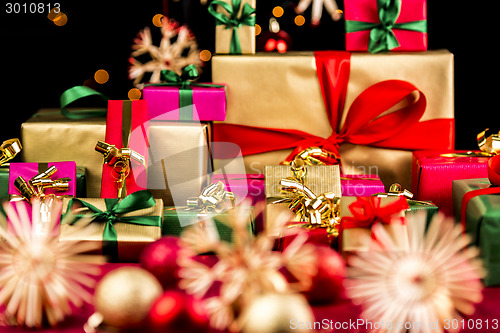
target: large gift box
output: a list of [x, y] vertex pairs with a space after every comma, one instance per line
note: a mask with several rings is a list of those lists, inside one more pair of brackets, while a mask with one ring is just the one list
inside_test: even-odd
[[471, 236], [473, 244], [479, 248], [481, 260], [487, 272], [487, 274], [483, 281], [486, 286], [500, 285], [500, 188], [492, 186], [488, 178], [479, 178], [477, 179], [466, 179], [456, 180], [452, 182], [453, 205], [456, 223], [461, 223], [464, 232]]
[[386, 0], [350, 0], [344, 2], [344, 13], [346, 33], [346, 50], [351, 51], [368, 51], [372, 53], [387, 51], [423, 51], [427, 50], [427, 11], [426, 0], [398, 0], [394, 1]]
[[[63, 199], [61, 222], [67, 221], [64, 217], [71, 212], [75, 215], [75, 219], [60, 225], [59, 241], [81, 241], [101, 244], [99, 254], [106, 255], [109, 261], [118, 262], [138, 262], [142, 251], [147, 245], [160, 238], [163, 214], [163, 203], [161, 199], [154, 199], [148, 191], [144, 190], [132, 193], [123, 199], [85, 198], [67, 198]], [[90, 217], [90, 221], [83, 222], [79, 220], [84, 217]]]
[[[227, 84], [227, 114], [225, 123], [214, 123], [214, 142], [232, 142], [241, 149], [248, 173], [262, 173], [265, 165], [277, 165], [286, 159], [291, 160], [296, 153], [312, 146], [319, 146], [341, 156], [343, 174], [378, 174], [384, 184], [400, 183], [405, 188], [411, 188], [411, 166], [413, 150], [454, 148], [454, 84], [453, 55], [445, 50], [407, 53], [398, 52], [380, 54], [352, 53], [339, 51], [293, 52], [282, 54], [257, 53], [253, 56], [239, 56], [215, 55], [212, 60], [212, 81]], [[216, 167], [235, 157], [213, 147]]]
[[[142, 130], [132, 131], [129, 140], [143, 142], [148, 138], [149, 149], [146, 155], [148, 160], [148, 187], [155, 196], [164, 200], [165, 205], [174, 205], [174, 199], [171, 193], [178, 195], [178, 200], [183, 202], [194, 193], [199, 193], [202, 187], [206, 185], [206, 176], [211, 169], [210, 144], [211, 126], [207, 123], [194, 123], [163, 121], [148, 121], [146, 137]], [[102, 117], [78, 119], [70, 119], [63, 116], [58, 109], [41, 110], [26, 122], [22, 124], [21, 132], [22, 140], [25, 144], [21, 153], [23, 161], [37, 162], [75, 160], [76, 164], [86, 167], [87, 185], [87, 197], [101, 197], [101, 182], [103, 166], [103, 156], [94, 150], [97, 141], [105, 141], [106, 118]]]
[[220, 54], [255, 54], [255, 16], [256, 0], [216, 0], [211, 2], [208, 8], [209, 11], [215, 19], [215, 53]]
[[71, 119], [64, 116], [59, 109], [41, 109], [25, 122], [21, 126], [21, 140], [23, 143], [23, 149], [21, 152], [21, 159], [26, 162], [65, 161], [75, 161], [78, 166], [85, 167], [86, 171], [87, 197], [99, 197], [100, 193], [103, 157], [94, 151], [95, 144], [99, 140], [104, 140], [106, 119], [105, 117], [98, 117], [79, 119]]
[[441, 212], [448, 216], [453, 216], [452, 182], [459, 179], [482, 178], [487, 177], [487, 167], [488, 157], [472, 156], [467, 151], [416, 151], [413, 153], [412, 174], [412, 190], [416, 199], [421, 200], [431, 201], [438, 206]]
[[[308, 220], [308, 216], [301, 216], [303, 212], [313, 213], [317, 202], [313, 200], [321, 196], [337, 197], [341, 197], [340, 174], [338, 165], [317, 165], [313, 166], [305, 165], [305, 178], [297, 178], [290, 166], [284, 165], [277, 166], [266, 166], [265, 171], [265, 192], [267, 203], [265, 217], [265, 231], [271, 236], [279, 236], [283, 230], [278, 229], [277, 219], [286, 216], [291, 221], [303, 221]], [[333, 211], [333, 206], [328, 208]]]
[[[175, 72], [167, 70], [162, 71], [162, 75], [166, 83], [148, 84], [143, 88], [143, 99], [147, 102], [148, 106], [149, 119], [193, 121], [224, 121], [226, 114], [226, 104], [225, 87], [217, 84], [190, 82], [198, 77], [196, 69], [192, 65], [185, 68], [182, 76], [180, 76]], [[196, 72], [192, 75], [189, 75], [190, 72]]]

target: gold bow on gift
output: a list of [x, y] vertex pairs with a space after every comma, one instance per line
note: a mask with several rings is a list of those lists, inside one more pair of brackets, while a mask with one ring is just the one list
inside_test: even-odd
[[26, 199], [29, 203], [34, 198], [41, 198], [45, 197], [45, 189], [50, 188], [57, 191], [67, 191], [69, 188], [69, 182], [72, 179], [67, 177], [64, 178], [54, 179], [49, 178], [57, 172], [57, 168], [55, 166], [51, 166], [45, 171], [36, 175], [27, 182], [22, 176], [18, 176], [13, 183], [20, 193], [22, 197]]
[[117, 197], [120, 198], [124, 197], [124, 192], [125, 180], [130, 173], [130, 161], [136, 161], [145, 167], [145, 158], [140, 154], [136, 152], [129, 148], [121, 148], [119, 149], [115, 146], [102, 141], [98, 141], [95, 147], [95, 150], [103, 155], [103, 163], [107, 164], [112, 166], [114, 171], [118, 175], [116, 179], [118, 184], [118, 188]]
[[200, 214], [213, 213], [220, 213], [229, 205], [234, 208], [235, 202], [234, 204], [235, 197], [233, 193], [225, 190], [224, 184], [220, 180], [218, 182], [211, 184], [203, 189], [201, 193], [198, 197], [191, 197], [187, 199], [187, 206], [192, 209], [200, 209]]
[[20, 143], [19, 139], [15, 138], [14, 139], [10, 139], [3, 142], [0, 147], [0, 165], [1, 165], [12, 159], [21, 151], [22, 147], [21, 143]]
[[291, 161], [284, 161], [280, 163], [283, 165], [289, 165], [293, 163], [298, 159], [302, 160], [306, 165], [331, 165], [340, 164], [340, 158], [335, 154], [322, 148], [316, 147], [310, 147], [303, 150], [295, 156], [294, 160], [290, 162]]
[[400, 184], [396, 183], [395, 183], [390, 186], [388, 193], [379, 193], [372, 195], [375, 196], [380, 197], [399, 196], [403, 196], [407, 198], [408, 203], [411, 203], [419, 205], [432, 205], [432, 203], [425, 201], [416, 200], [412, 199], [414, 195], [413, 194], [413, 193], [408, 190], [403, 188]]
[[306, 224], [292, 224], [288, 227], [294, 227], [299, 226], [309, 228], [326, 228], [328, 235], [338, 237], [338, 227], [340, 222], [339, 211], [339, 197], [332, 192], [324, 193], [318, 196], [310, 189], [305, 184], [305, 180], [307, 171], [304, 160], [300, 158], [295, 158], [291, 165], [292, 176], [280, 180], [281, 190], [283, 197], [270, 199], [273, 204], [284, 203], [289, 203], [289, 209], [298, 216], [301, 222], [309, 222]]
[[490, 129], [485, 129], [485, 130], [478, 134], [477, 137], [478, 145], [481, 151], [485, 152], [492, 155], [497, 155], [500, 150], [500, 132], [491, 135], [487, 137], [486, 132]]

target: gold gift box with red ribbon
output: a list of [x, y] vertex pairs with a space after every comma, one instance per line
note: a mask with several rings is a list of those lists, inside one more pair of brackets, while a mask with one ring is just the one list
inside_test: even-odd
[[[422, 149], [454, 149], [454, 100], [453, 55], [447, 49], [427, 52], [373, 54], [338, 51], [294, 52], [279, 54], [258, 53], [252, 56], [235, 56], [217, 55], [212, 58], [212, 81], [227, 84], [227, 114], [225, 122], [214, 124], [214, 142], [232, 142], [239, 146], [243, 155], [247, 173], [262, 173], [265, 165], [276, 165], [306, 148], [313, 146], [319, 146], [335, 153], [340, 153], [343, 174], [378, 174], [385, 185], [398, 182], [406, 188], [411, 188], [411, 171], [412, 151]], [[226, 164], [230, 156], [214, 149], [215, 167]]]

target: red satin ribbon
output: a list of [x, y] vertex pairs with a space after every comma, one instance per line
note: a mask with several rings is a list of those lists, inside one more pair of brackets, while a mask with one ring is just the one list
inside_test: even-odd
[[[381, 207], [381, 197], [372, 196], [370, 197], [360, 197], [348, 207], [353, 216], [343, 217], [341, 221], [341, 230], [352, 228], [371, 228], [372, 225], [376, 223], [389, 224], [393, 221], [393, 216], [401, 212], [401, 211], [409, 208], [408, 203], [405, 197], [401, 196], [395, 201]], [[404, 222], [404, 218], [400, 217], [399, 221]]]
[[[286, 160], [291, 160], [297, 153], [311, 146], [318, 146], [338, 155], [340, 144], [346, 142], [356, 144], [399, 149], [452, 149], [454, 145], [454, 119], [437, 119], [419, 122], [425, 111], [427, 102], [424, 94], [409, 82], [398, 80], [389, 80], [376, 83], [361, 93], [354, 101], [349, 109], [343, 128], [337, 132], [343, 112], [349, 74], [350, 53], [345, 52], [324, 51], [315, 53], [318, 77], [329, 119], [333, 132], [327, 139], [298, 130], [267, 128], [222, 123], [214, 124], [214, 142], [232, 142], [240, 146], [243, 156], [278, 150], [295, 148]], [[393, 112], [386, 112], [396, 105], [405, 100], [409, 103]], [[214, 152], [214, 158], [229, 158], [224, 151], [218, 150]], [[418, 96], [414, 97], [416, 91]]]
[[500, 155], [495, 155], [488, 160], [488, 176], [490, 183], [495, 186], [482, 189], [473, 190], [468, 192], [463, 196], [461, 206], [460, 216], [461, 220], [462, 232], [465, 233], [466, 231], [466, 213], [468, 204], [471, 199], [477, 196], [483, 195], [500, 194]]

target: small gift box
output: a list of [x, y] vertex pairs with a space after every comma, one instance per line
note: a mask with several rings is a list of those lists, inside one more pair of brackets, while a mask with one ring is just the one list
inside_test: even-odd
[[[138, 262], [142, 250], [150, 243], [160, 238], [163, 214], [163, 203], [161, 199], [154, 199], [150, 192], [146, 190], [141, 190], [133, 193], [122, 199], [103, 198], [65, 198], [63, 201], [61, 221], [64, 221], [65, 214], [74, 214], [76, 218], [69, 223], [60, 224], [60, 241], [78, 240], [85, 242], [95, 242], [102, 244], [100, 253], [108, 257], [110, 262]], [[91, 218], [81, 226], [80, 218]]]
[[53, 194], [60, 197], [71, 196], [75, 196], [77, 187], [76, 180], [76, 165], [74, 161], [39, 163], [20, 162], [10, 163], [9, 174], [9, 195], [11, 199], [15, 197], [20, 198], [25, 198], [30, 200], [39, 194], [48, 195]]
[[483, 265], [487, 272], [486, 276], [482, 282], [487, 286], [500, 285], [500, 187], [492, 185], [492, 182], [487, 178], [479, 178], [477, 179], [468, 179], [454, 180], [452, 183], [453, 205], [455, 216], [455, 221], [462, 225], [463, 232], [467, 233], [472, 239], [472, 244], [478, 247]]
[[[276, 220], [282, 212], [291, 212], [297, 215], [291, 221], [310, 221], [310, 217], [316, 220], [312, 223], [322, 224], [320, 216], [327, 211], [332, 211], [334, 207], [327, 207], [330, 199], [341, 196], [340, 173], [338, 165], [305, 165], [297, 166], [293, 164], [292, 165], [266, 166], [265, 171], [265, 191], [267, 203], [266, 207], [265, 230], [271, 236], [280, 236], [281, 231], [276, 229]], [[318, 211], [319, 207], [325, 211]]]
[[372, 53], [388, 51], [423, 51], [427, 50], [427, 15], [426, 0], [398, 0], [394, 1], [386, 0], [351, 0], [345, 1], [344, 8], [345, 25], [346, 33], [346, 50], [351, 51], [368, 51]]
[[342, 197], [340, 204], [340, 213], [341, 217], [339, 237], [339, 248], [344, 255], [357, 251], [370, 251], [371, 227], [376, 223], [381, 223], [387, 231], [397, 248], [404, 249], [408, 248], [407, 239], [408, 241], [406, 226], [404, 218], [404, 212], [409, 208], [408, 203], [406, 198], [402, 196], [395, 196], [381, 197], [374, 196], [370, 197]]
[[439, 207], [439, 210], [448, 216], [453, 216], [452, 182], [459, 179], [482, 178], [487, 177], [487, 165], [489, 157], [483, 156], [479, 152], [457, 151], [416, 151], [413, 153], [412, 174], [412, 192], [415, 194], [415, 198], [419, 200], [431, 201]]
[[215, 19], [216, 28], [215, 33], [215, 52], [218, 54], [255, 54], [255, 16], [256, 0], [216, 0], [209, 3], [208, 11]]
[[226, 116], [226, 101], [225, 86], [216, 84], [206, 83], [198, 83], [192, 82], [198, 78], [198, 73], [194, 65], [188, 65], [183, 71], [182, 76], [170, 70], [165, 70], [161, 72], [164, 83], [150, 84], [145, 85], [143, 92], [143, 98], [148, 104], [148, 109], [149, 119], [166, 120], [199, 121], [224, 121]]
[[385, 188], [379, 176], [375, 174], [371, 175], [349, 175], [341, 174], [340, 177], [342, 196], [370, 196], [377, 193], [385, 192]]

